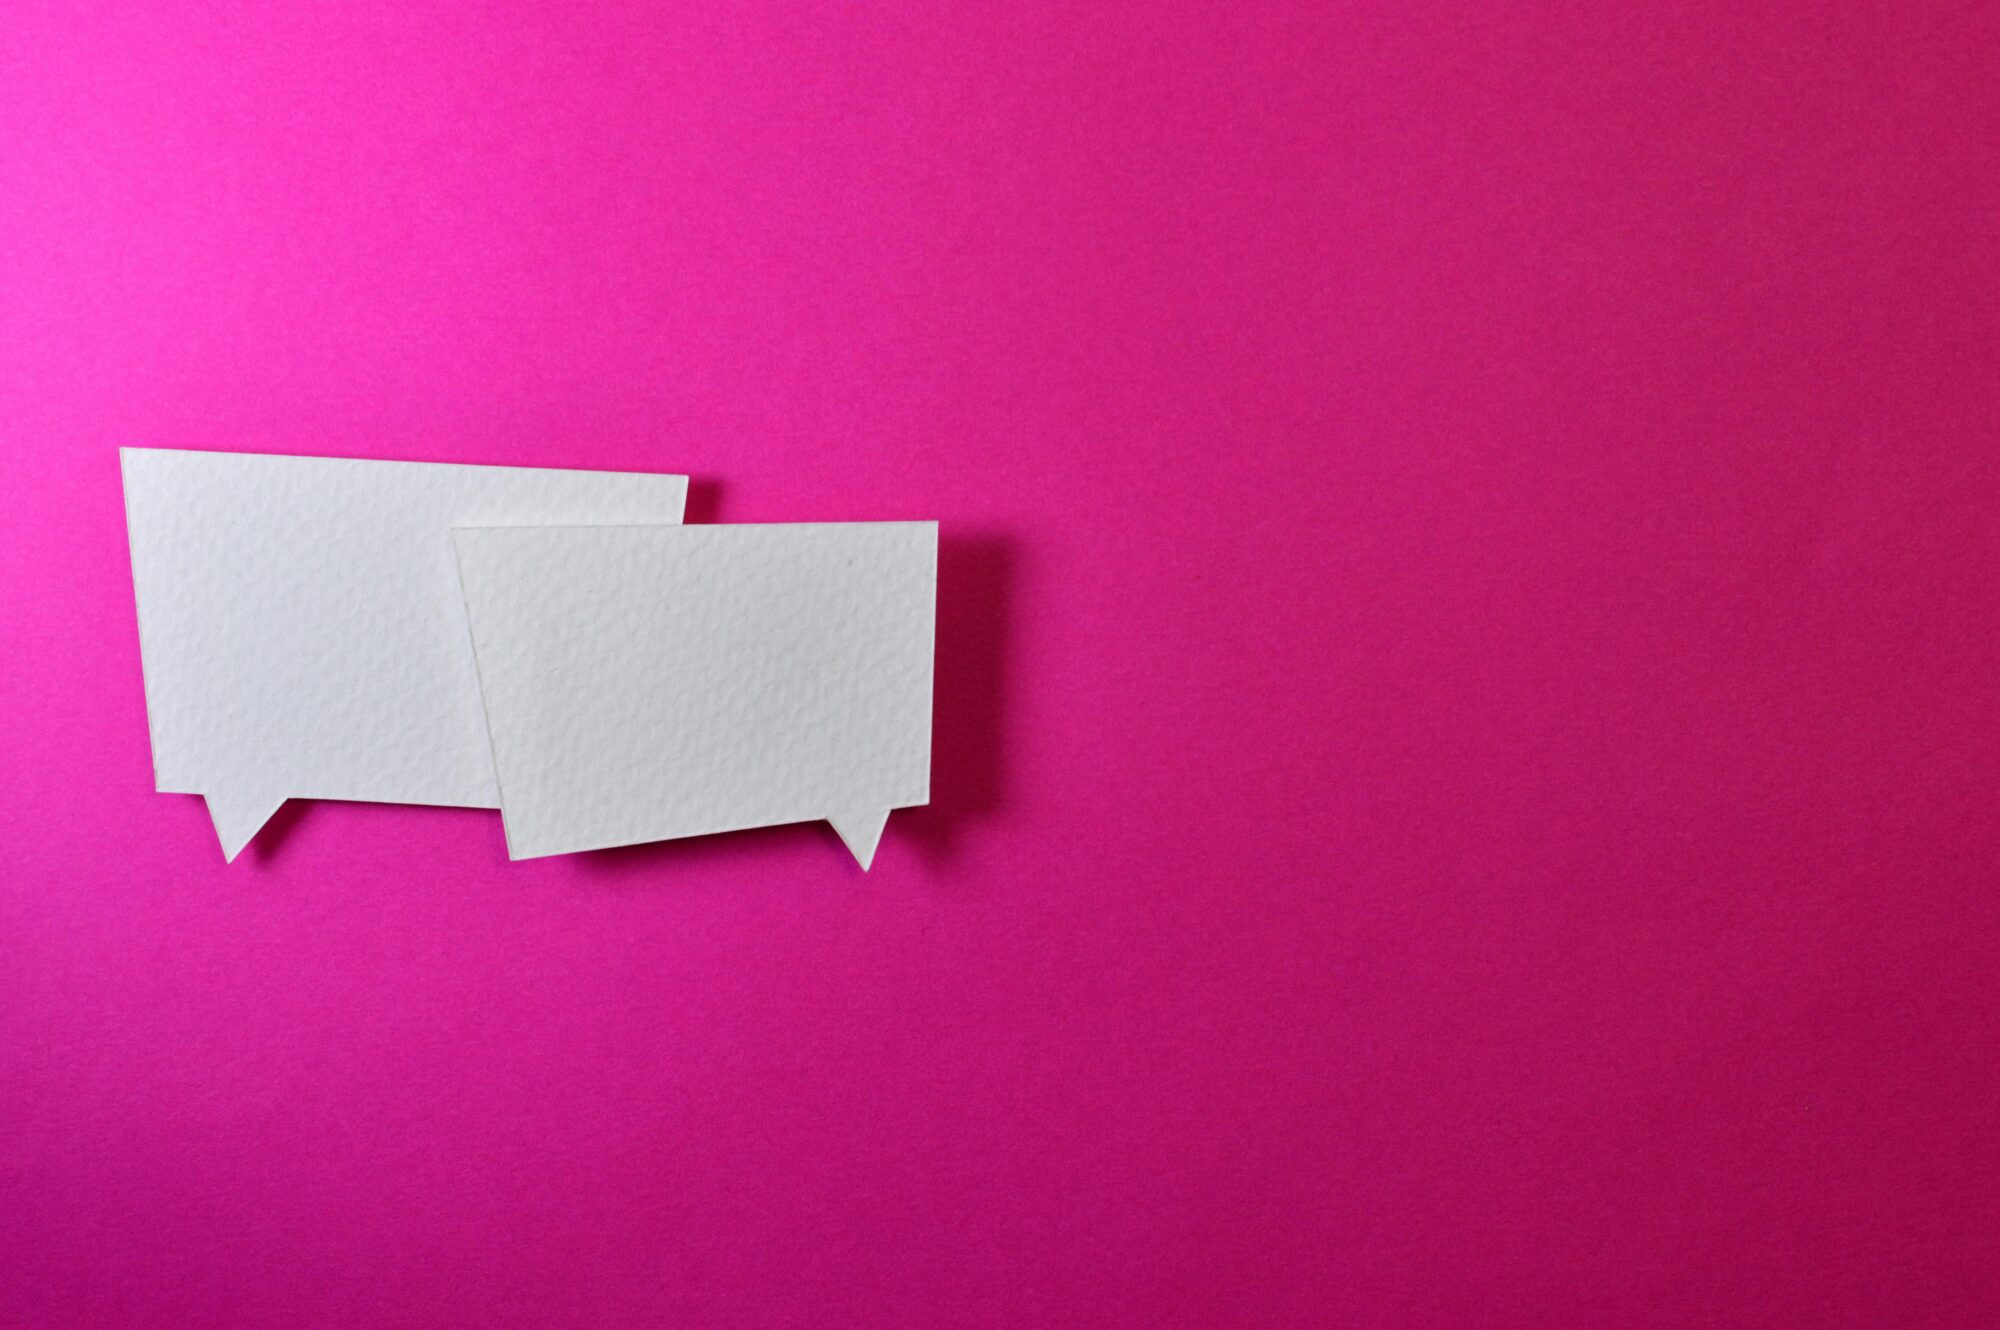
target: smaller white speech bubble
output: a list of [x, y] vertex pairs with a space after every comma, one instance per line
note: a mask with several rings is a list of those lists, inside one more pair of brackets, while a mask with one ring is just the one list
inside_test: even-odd
[[801, 821], [830, 820], [866, 870], [890, 810], [928, 803], [937, 536], [933, 521], [672, 527], [491, 527], [453, 531], [511, 857], [518, 859]]
[[232, 859], [288, 797], [496, 808], [499, 803], [450, 537], [452, 525], [493, 523], [679, 523], [687, 489], [683, 476], [475, 466], [127, 448], [121, 462], [157, 789], [205, 796], [227, 859]]

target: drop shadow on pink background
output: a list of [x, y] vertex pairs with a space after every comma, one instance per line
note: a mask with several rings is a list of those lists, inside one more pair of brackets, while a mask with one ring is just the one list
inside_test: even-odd
[[240, 863], [246, 860], [251, 864], [261, 866], [280, 856], [285, 844], [301, 820], [308, 815], [308, 810], [316, 807], [323, 801], [303, 799], [288, 799], [277, 810], [245, 847]]
[[931, 804], [893, 815], [886, 834], [909, 838], [930, 859], [941, 862], [951, 859], [955, 838], [973, 823], [1001, 812], [1006, 798], [1005, 710], [1010, 656], [1011, 612], [1018, 552], [1013, 536], [991, 532], [955, 533], [940, 527], [933, 716]]

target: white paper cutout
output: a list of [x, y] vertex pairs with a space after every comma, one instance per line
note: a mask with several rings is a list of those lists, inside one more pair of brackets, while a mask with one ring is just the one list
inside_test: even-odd
[[491, 527], [453, 532], [491, 741], [510, 856], [516, 859], [823, 818], [831, 820], [865, 870], [890, 809], [928, 802], [937, 527], [923, 522], [669, 527]]
[[827, 819], [858, 861], [864, 872], [869, 869], [891, 809], [884, 807], [858, 814], [829, 815]]
[[285, 802], [285, 796], [267, 795], [257, 798], [246, 797], [234, 803], [215, 795], [205, 795], [204, 799], [219, 838], [226, 862], [231, 862]]
[[121, 459], [157, 789], [206, 795], [226, 857], [232, 859], [287, 797], [486, 807], [499, 803], [451, 542], [453, 525], [679, 523], [686, 493], [686, 477], [125, 448]]

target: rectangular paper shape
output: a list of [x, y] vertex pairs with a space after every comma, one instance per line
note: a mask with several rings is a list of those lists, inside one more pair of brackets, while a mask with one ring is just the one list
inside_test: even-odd
[[928, 802], [937, 530], [935, 522], [618, 528], [492, 528], [454, 531], [511, 857], [522, 858], [820, 818], [832, 820], [866, 867], [887, 810]]
[[511, 523], [679, 523], [687, 489], [683, 476], [124, 448], [121, 459], [157, 789], [207, 795], [230, 856], [283, 799], [295, 797], [491, 807], [499, 802], [451, 543], [453, 525]]

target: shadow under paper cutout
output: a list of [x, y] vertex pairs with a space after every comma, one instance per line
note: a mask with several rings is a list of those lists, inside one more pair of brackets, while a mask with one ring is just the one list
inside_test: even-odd
[[415, 812], [476, 817], [489, 824], [496, 853], [506, 863], [498, 808], [452, 805], [412, 804], [366, 800], [336, 800], [299, 797], [287, 799], [263, 825], [228, 868], [232, 871], [245, 866], [269, 867], [286, 852], [286, 843], [301, 820], [327, 815], [339, 817], [366, 817], [384, 812], [402, 813]]
[[[1006, 787], [1004, 709], [1008, 679], [1012, 604], [1017, 563], [1015, 538], [1001, 533], [956, 533], [941, 525], [939, 534], [930, 804], [890, 814], [878, 858], [893, 860], [896, 842], [911, 844], [932, 863], [949, 862], [957, 836], [967, 825], [1004, 807]], [[847, 847], [824, 820], [585, 851], [568, 857], [588, 873], [621, 878], [643, 872], [772, 855], [790, 837], [813, 836], [837, 863], [854, 864]], [[696, 512], [691, 490], [689, 514]]]
[[683, 518], [683, 525], [710, 524], [719, 521], [724, 490], [722, 483], [715, 479], [690, 477], [685, 498]]
[[583, 851], [520, 862], [514, 866], [568, 865], [580, 874], [617, 886], [639, 886], [641, 876], [657, 880], [709, 866], [740, 866], [757, 859], [777, 860], [796, 836], [823, 834], [828, 848], [837, 858], [836, 862], [853, 866], [853, 857], [830, 826], [823, 821], [734, 830]]
[[307, 804], [319, 801], [287, 797], [257, 829], [233, 860], [225, 859], [212, 812], [203, 795], [176, 793], [175, 797], [192, 800], [199, 808], [201, 826], [220, 863], [232, 870], [249, 865], [260, 865], [277, 855], [292, 829], [304, 814]]
[[941, 526], [939, 542], [930, 804], [893, 813], [883, 839], [909, 839], [932, 861], [948, 861], [956, 835], [968, 824], [1003, 808], [1006, 790], [1005, 713], [1018, 550], [1014, 538], [1002, 533], [955, 534]]
[[318, 801], [288, 797], [264, 823], [246, 845], [236, 862], [240, 863], [247, 859], [251, 862], [260, 864], [277, 855], [310, 804]]

